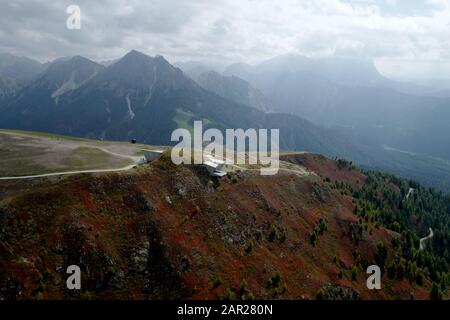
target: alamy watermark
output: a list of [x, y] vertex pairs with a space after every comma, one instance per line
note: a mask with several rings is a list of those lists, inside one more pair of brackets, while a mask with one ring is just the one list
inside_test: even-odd
[[79, 266], [75, 265], [71, 265], [67, 268], [66, 273], [71, 275], [66, 279], [66, 285], [67, 289], [72, 290], [80, 290], [81, 288], [81, 270]]
[[77, 5], [71, 5], [67, 7], [66, 12], [69, 16], [66, 21], [66, 25], [67, 29], [72, 30], [80, 30], [81, 28], [81, 8]]
[[379, 266], [375, 265], [371, 265], [367, 268], [366, 272], [369, 276], [369, 274], [371, 275], [367, 278], [366, 285], [369, 290], [380, 290], [381, 288], [381, 270]]
[[203, 121], [194, 121], [193, 134], [193, 138], [190, 131], [186, 129], [176, 129], [171, 136], [171, 141], [179, 143], [172, 149], [171, 156], [172, 162], [177, 165], [184, 164], [202, 164], [212, 156], [216, 161], [222, 161], [228, 165], [258, 165], [261, 175], [274, 175], [278, 173], [279, 167], [279, 129], [270, 129], [270, 134], [268, 129], [248, 129], [244, 131], [243, 129], [225, 129], [225, 142], [223, 132], [214, 128], [210, 128], [203, 132]]

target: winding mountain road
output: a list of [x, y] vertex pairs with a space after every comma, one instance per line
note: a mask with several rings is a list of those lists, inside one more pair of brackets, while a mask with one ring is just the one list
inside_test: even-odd
[[428, 236], [425, 237], [420, 239], [420, 243], [419, 250], [420, 251], [424, 250], [425, 246], [425, 242], [430, 239], [434, 236], [434, 233], [432, 229], [430, 228], [429, 227], [429, 232], [430, 232]]

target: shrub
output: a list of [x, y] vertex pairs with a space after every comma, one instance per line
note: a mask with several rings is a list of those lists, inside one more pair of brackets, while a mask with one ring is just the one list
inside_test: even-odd
[[192, 265], [191, 261], [187, 256], [183, 256], [181, 259], [181, 269], [184, 273], [185, 272], [190, 270]]
[[275, 226], [272, 225], [268, 238], [269, 243], [270, 242], [272, 242], [276, 239], [277, 235], [277, 231], [275, 227]]
[[87, 291], [85, 291], [83, 295], [83, 299], [86, 300], [90, 300], [88, 301], [92, 300], [92, 296], [91, 292]]
[[225, 300], [234, 300], [236, 299], [236, 295], [235, 294], [230, 288], [226, 288], [225, 293]]
[[213, 280], [213, 287], [214, 289], [220, 287], [223, 283], [223, 281], [221, 277], [219, 275], [217, 278], [216, 276]]
[[375, 254], [375, 260], [378, 266], [383, 270], [384, 268], [387, 257], [387, 250], [386, 246], [383, 242], [379, 242], [377, 246], [377, 250]]
[[423, 273], [419, 271], [416, 277], [416, 281], [419, 286], [423, 286], [424, 284], [424, 277]]
[[245, 249], [244, 249], [246, 253], [250, 253], [251, 252], [253, 248], [253, 244], [252, 241], [248, 241], [245, 246]]
[[315, 246], [317, 241], [317, 236], [315, 231], [311, 233], [310, 236], [310, 241], [313, 246]]
[[317, 300], [324, 300], [325, 298], [325, 293], [323, 289], [322, 288], [320, 289], [319, 290], [317, 294], [316, 297]]
[[281, 281], [281, 276], [280, 272], [277, 271], [272, 274], [272, 276], [268, 279], [267, 284], [267, 285], [270, 289], [270, 287], [278, 287]]
[[442, 293], [439, 287], [436, 283], [433, 282], [433, 283], [430, 295], [432, 301], [433, 300], [442, 300]]
[[239, 291], [239, 295], [241, 295], [241, 296], [247, 293], [248, 293], [248, 287], [247, 283], [245, 279], [243, 279], [240, 285]]
[[357, 269], [355, 265], [352, 269], [351, 276], [352, 281], [356, 281], [357, 277]]

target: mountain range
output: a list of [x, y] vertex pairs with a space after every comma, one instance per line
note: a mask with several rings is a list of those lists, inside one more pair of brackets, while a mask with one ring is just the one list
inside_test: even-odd
[[207, 120], [209, 126], [220, 129], [231, 128], [283, 128], [281, 135], [281, 146], [286, 149], [306, 149], [329, 154], [343, 151], [348, 141], [336, 139], [334, 145], [327, 142], [336, 138], [336, 133], [331, 130], [325, 130], [302, 119], [282, 114], [268, 114], [249, 106], [226, 99], [203, 88], [177, 68], [173, 66], [161, 56], [151, 57], [136, 51], [132, 51], [117, 62], [106, 67], [81, 57], [75, 57], [59, 60], [51, 64], [32, 81], [2, 106], [1, 127], [51, 132], [97, 138], [124, 140], [134, 138], [146, 143], [157, 144], [170, 144], [171, 131], [179, 127], [191, 128], [193, 120]]
[[[79, 56], [64, 58], [43, 64], [24, 58], [11, 59], [10, 55], [0, 55], [0, 98], [0, 128], [31, 130], [110, 140], [137, 140], [148, 144], [169, 145], [172, 131], [180, 127], [192, 129], [193, 120], [204, 120], [204, 126], [224, 130], [228, 128], [280, 128], [280, 147], [285, 150], [301, 150], [350, 159], [362, 166], [393, 172], [450, 191], [450, 163], [438, 157], [446, 155], [446, 149], [436, 147], [436, 152], [420, 153], [396, 142], [395, 135], [410, 137], [420, 133], [412, 119], [420, 120], [414, 111], [429, 101], [444, 103], [445, 99], [412, 96], [399, 90], [408, 86], [387, 79], [378, 74], [371, 64], [364, 61], [357, 63], [347, 63], [348, 68], [338, 68], [334, 62], [314, 63], [303, 57], [282, 57], [256, 66], [232, 65], [222, 74], [197, 67], [201, 71], [191, 75], [172, 65], [162, 56], [151, 57], [133, 50], [120, 59], [104, 65]], [[444, 127], [433, 126], [437, 141]], [[405, 104], [401, 107], [395, 107], [398, 101]], [[418, 143], [427, 139], [417, 139]]]
[[450, 142], [447, 138], [450, 134], [450, 125], [443, 119], [450, 119], [450, 99], [428, 87], [394, 81], [386, 78], [380, 74], [372, 61], [360, 58], [336, 56], [315, 60], [295, 55], [288, 55], [274, 58], [256, 65], [233, 64], [224, 71], [224, 75], [240, 77], [262, 92], [273, 104], [272, 112], [280, 112], [298, 115], [321, 126], [346, 128], [353, 135], [360, 135], [370, 138], [380, 145], [386, 145], [396, 149], [429, 156], [450, 159]]

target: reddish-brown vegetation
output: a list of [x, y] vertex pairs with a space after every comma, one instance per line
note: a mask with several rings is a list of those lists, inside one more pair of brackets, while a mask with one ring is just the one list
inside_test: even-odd
[[[391, 234], [384, 229], [369, 225], [371, 232], [365, 232], [357, 246], [350, 238], [350, 224], [358, 219], [353, 213], [352, 197], [342, 195], [316, 175], [304, 176], [283, 172], [275, 176], [262, 176], [252, 170], [239, 173], [236, 180], [226, 179], [214, 181], [212, 190], [209, 176], [198, 167], [176, 167], [165, 156], [148, 167], [131, 174], [112, 174], [71, 178], [10, 198], [0, 206], [0, 298], [44, 299], [85, 298], [103, 299], [120, 298], [143, 299], [177, 298], [200, 299], [233, 298], [315, 299], [320, 288], [329, 285], [353, 288], [364, 299], [409, 299], [412, 292], [416, 298], [428, 298], [428, 291], [404, 281], [400, 284], [385, 277], [382, 291], [369, 291], [366, 287], [365, 268], [372, 263], [377, 243], [384, 240], [390, 249]], [[364, 175], [355, 169], [339, 168], [334, 161], [316, 155], [294, 155], [283, 159], [304, 166], [324, 177], [354, 183], [364, 183]], [[73, 264], [82, 268], [82, 291], [75, 292], [65, 289], [66, 267]], [[321, 220], [326, 221], [327, 228], [313, 245], [309, 236]], [[356, 280], [352, 281], [350, 273], [355, 265], [358, 271]]]

